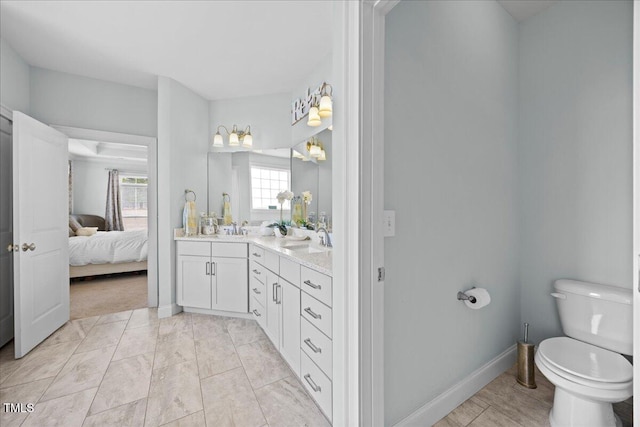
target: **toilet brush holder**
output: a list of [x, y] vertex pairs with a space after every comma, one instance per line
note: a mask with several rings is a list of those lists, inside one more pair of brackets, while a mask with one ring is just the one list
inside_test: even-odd
[[528, 342], [528, 324], [525, 322], [525, 335], [524, 340], [519, 340], [517, 343], [517, 382], [523, 386], [532, 389], [538, 388], [535, 382], [535, 376], [534, 353], [535, 345]]

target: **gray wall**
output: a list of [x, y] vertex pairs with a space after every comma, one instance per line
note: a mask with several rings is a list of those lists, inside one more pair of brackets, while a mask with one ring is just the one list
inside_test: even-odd
[[30, 90], [29, 83], [30, 70], [28, 65], [13, 49], [5, 40], [0, 39], [0, 103], [10, 109], [20, 111], [27, 114], [29, 113], [29, 94]]
[[106, 203], [108, 172], [106, 168], [113, 169], [118, 169], [146, 174], [147, 170], [146, 164], [127, 162], [120, 160], [114, 159], [101, 161], [73, 160], [73, 213], [80, 214], [90, 214], [104, 216], [106, 208]]
[[[496, 1], [407, 2], [397, 5], [386, 17], [385, 100], [385, 209], [396, 209], [396, 237], [385, 239], [385, 426], [394, 424], [462, 379], [513, 344], [520, 329], [518, 266], [518, 222], [516, 177], [518, 105], [517, 100], [517, 24]], [[457, 292], [475, 285], [488, 288], [493, 302], [482, 310], [471, 310], [455, 298]]]
[[[210, 124], [213, 136], [218, 126], [225, 125], [231, 132], [231, 127], [235, 124], [242, 130], [250, 124], [254, 148], [282, 148], [291, 146], [290, 106], [291, 101], [289, 92], [269, 95], [210, 101]], [[226, 147], [229, 138], [226, 133], [222, 132]]]
[[627, 287], [632, 285], [632, 1], [562, 1], [520, 25], [520, 133], [519, 158], [522, 231], [521, 259], [522, 319], [531, 323], [532, 336], [535, 342], [561, 333], [554, 303], [549, 295], [554, 279], [571, 278]]
[[196, 203], [198, 212], [206, 209], [207, 181], [207, 155], [210, 137], [209, 124], [209, 102], [177, 82], [167, 77], [159, 77], [158, 82], [158, 208], [159, 215], [158, 222], [159, 233], [158, 244], [159, 313], [164, 316], [168, 307], [175, 303], [175, 243], [173, 239], [173, 229], [182, 227], [182, 214], [185, 201], [184, 189], [194, 190], [198, 198]]
[[156, 91], [44, 69], [31, 66], [30, 81], [30, 110], [33, 117], [45, 123], [83, 128], [148, 136], [157, 136], [157, 95]]

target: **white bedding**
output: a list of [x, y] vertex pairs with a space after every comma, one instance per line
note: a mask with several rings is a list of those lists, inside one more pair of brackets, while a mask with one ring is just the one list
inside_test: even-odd
[[80, 266], [90, 264], [98, 264], [132, 262], [147, 261], [148, 250], [147, 243], [147, 230], [136, 230], [134, 231], [121, 231], [99, 232], [92, 236], [87, 237], [83, 236], [75, 236], [69, 238], [69, 262], [71, 266]]

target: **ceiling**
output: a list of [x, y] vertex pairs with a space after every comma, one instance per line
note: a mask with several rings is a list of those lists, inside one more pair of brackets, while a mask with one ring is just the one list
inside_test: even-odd
[[539, 13], [554, 4], [557, 0], [497, 0], [517, 22], [521, 22]]
[[146, 164], [148, 155], [146, 146], [130, 144], [126, 144], [87, 140], [69, 138], [69, 152], [72, 159], [92, 160], [97, 161], [101, 160], [105, 161], [114, 160], [122, 161], [123, 160], [135, 163]]
[[21, 1], [1, 0], [0, 5], [0, 34], [29, 65], [152, 89], [157, 89], [157, 75], [173, 78], [210, 100], [259, 95], [291, 91], [297, 88], [319, 63], [330, 54], [332, 46], [332, 1], [322, 0], [277, 1], [273, 0], [250, 1]]

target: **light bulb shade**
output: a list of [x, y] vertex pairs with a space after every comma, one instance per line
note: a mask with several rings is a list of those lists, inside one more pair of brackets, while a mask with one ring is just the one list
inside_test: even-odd
[[243, 144], [241, 144], [245, 147], [251, 147], [252, 145], [252, 137], [251, 133], [246, 133], [243, 139]]
[[314, 144], [310, 146], [309, 153], [311, 157], [317, 158], [321, 156], [321, 150], [320, 146]]
[[239, 144], [239, 140], [238, 135], [236, 132], [232, 132], [229, 137], [229, 146], [238, 146]]
[[218, 132], [217, 132], [214, 137], [213, 142], [213, 146], [216, 147], [223, 147], [223, 139], [222, 135]]
[[309, 126], [316, 127], [321, 125], [321, 121], [318, 108], [314, 106], [310, 108], [309, 113], [307, 125]]
[[322, 149], [321, 152], [320, 156], [318, 158], [319, 161], [325, 161], [326, 159], [326, 153], [324, 149]]
[[319, 116], [322, 118], [332, 117], [332, 101], [330, 97], [331, 96], [325, 95], [321, 97], [321, 98], [319, 106]]

